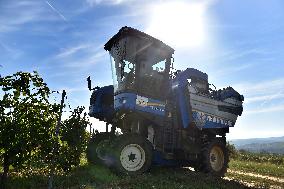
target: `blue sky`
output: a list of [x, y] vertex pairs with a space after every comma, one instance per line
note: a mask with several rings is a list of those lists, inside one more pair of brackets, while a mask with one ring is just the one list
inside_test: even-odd
[[[184, 1], [116, 0], [76, 0], [72, 1], [62, 0], [0, 0], [0, 65], [0, 72], [3, 76], [19, 71], [30, 71], [37, 70], [51, 88], [55, 90], [67, 89], [68, 101], [72, 107], [80, 105], [88, 106], [90, 93], [87, 88], [86, 77], [91, 74], [94, 85], [102, 86], [112, 84], [109, 56], [103, 48], [104, 43], [123, 26], [127, 25], [149, 33], [169, 44], [175, 48], [175, 67], [179, 69], [190, 67], [196, 68], [208, 74], [210, 83], [214, 83], [217, 88], [231, 86], [245, 96], [244, 109], [243, 115], [239, 118], [234, 128], [230, 130], [229, 138], [244, 138], [278, 136], [284, 136], [284, 126], [281, 118], [284, 114], [284, 1], [280, 0], [200, 0]], [[92, 120], [98, 126], [104, 129], [101, 123]]]

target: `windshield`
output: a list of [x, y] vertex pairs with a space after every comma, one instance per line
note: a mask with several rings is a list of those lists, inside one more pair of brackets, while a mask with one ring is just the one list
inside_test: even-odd
[[121, 39], [115, 44], [113, 46], [110, 51], [113, 78], [114, 86], [114, 92], [117, 93], [121, 91], [130, 91], [151, 96], [156, 96], [160, 95], [162, 86], [164, 82], [164, 78], [168, 77], [168, 72], [165, 65], [170, 64], [170, 59], [171, 55], [167, 54], [163, 48], [156, 44], [151, 41], [131, 36], [128, 36]]
[[135, 79], [135, 64], [132, 63], [125, 60], [114, 59], [111, 55], [110, 57], [111, 61], [112, 75], [114, 88], [114, 92], [118, 92], [120, 90], [134, 89]]

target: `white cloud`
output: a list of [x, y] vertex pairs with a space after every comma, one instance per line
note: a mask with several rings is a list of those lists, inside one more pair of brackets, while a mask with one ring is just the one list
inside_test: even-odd
[[14, 31], [22, 29], [21, 28], [24, 24], [33, 23], [41, 21], [54, 21], [59, 19], [58, 15], [52, 14], [51, 15], [50, 10], [47, 6], [43, 1], [9, 1], [9, 2], [3, 5], [1, 9], [0, 20], [0, 33], [4, 33]]
[[210, 79], [212, 79], [213, 77], [213, 79], [222, 77], [233, 74], [234, 73], [249, 69], [250, 68], [254, 66], [254, 64], [245, 64], [241, 65], [238, 66], [236, 65], [234, 66], [230, 66], [224, 67], [224, 66], [220, 69], [216, 69], [212, 74], [211, 76], [210, 74]]
[[70, 47], [64, 48], [56, 55], [51, 59], [59, 60], [61, 65], [64, 67], [69, 68], [75, 68], [82, 67], [83, 64], [85, 66], [84, 67], [95, 64], [96, 63], [103, 57], [107, 55], [107, 53], [103, 48], [103, 44], [87, 43], [79, 43], [81, 44], [74, 45]]
[[89, 47], [89, 45], [85, 44], [79, 44], [81, 45], [73, 46], [68, 48], [62, 49], [60, 53], [56, 55], [56, 58], [64, 58], [72, 55], [76, 53], [81, 50], [85, 49]]
[[260, 81], [252, 83], [245, 83], [237, 84], [233, 85], [237, 90], [238, 91], [246, 96], [250, 97], [263, 95], [267, 94], [271, 94], [271, 95], [276, 93], [277, 94], [280, 92], [284, 91], [284, 78], [281, 78], [277, 79], [264, 81]]
[[69, 47], [62, 48], [61, 47], [60, 52], [54, 57], [58, 59], [58, 58], [62, 59], [71, 57], [75, 55], [80, 52], [88, 57], [93, 56], [91, 57], [95, 57], [98, 56], [98, 52], [100, 52], [104, 49], [103, 48], [104, 43], [86, 42], [84, 43], [74, 44], [69, 46]]
[[268, 107], [262, 107], [256, 108], [252, 110], [249, 110], [245, 111], [245, 114], [253, 114], [264, 113], [277, 112], [284, 111], [284, 104], [279, 104], [281, 105], [276, 105]]
[[[256, 83], [245, 83], [233, 85], [236, 90], [240, 93], [244, 95], [245, 99], [244, 101], [245, 109], [244, 114], [255, 114], [262, 113], [275, 112], [279, 112], [284, 110], [284, 106], [283, 102], [284, 98], [284, 78], [281, 78], [277, 79], [264, 81], [260, 81]], [[275, 100], [277, 100], [277, 104], [275, 104]]]
[[261, 102], [262, 102], [262, 104], [265, 102], [277, 99], [281, 99], [283, 98], [284, 100], [284, 94], [280, 92], [281, 93], [275, 94], [265, 95], [259, 96], [249, 97], [245, 99], [245, 103]]
[[132, 0], [86, 0], [87, 3], [91, 6], [93, 6], [97, 4], [105, 4], [116, 5], [124, 3], [134, 1]]
[[79, 58], [76, 59], [71, 62], [70, 61], [66, 61], [64, 64], [64, 67], [74, 68], [78, 68], [83, 66], [82, 65], [85, 67], [98, 63], [101, 58], [107, 55], [107, 52], [102, 50], [100, 50], [95, 53], [91, 54], [87, 54], [83, 57]]
[[1, 49], [5, 50], [2, 52], [6, 52], [5, 51], [10, 55], [11, 55], [11, 59], [16, 59], [20, 57], [23, 53], [22, 51], [16, 48], [12, 47], [12, 45], [8, 45], [4, 43], [1, 41], [0, 42], [0, 51]]
[[267, 55], [271, 54], [271, 51], [267, 51], [266, 49], [256, 47], [256, 48], [251, 49], [247, 49], [235, 51], [227, 52], [229, 53], [225, 54], [225, 58], [227, 61], [232, 60], [234, 60], [249, 56], [250, 55]]

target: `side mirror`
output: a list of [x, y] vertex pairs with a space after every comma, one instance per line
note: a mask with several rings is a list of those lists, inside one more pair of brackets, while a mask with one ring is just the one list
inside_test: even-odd
[[91, 91], [92, 90], [91, 85], [91, 80], [89, 75], [87, 78], [88, 85], [88, 89]]

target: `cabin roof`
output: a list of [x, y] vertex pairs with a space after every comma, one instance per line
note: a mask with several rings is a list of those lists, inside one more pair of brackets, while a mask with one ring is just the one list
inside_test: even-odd
[[108, 51], [110, 51], [113, 45], [121, 39], [127, 36], [133, 36], [145, 39], [151, 41], [153, 45], [159, 47], [157, 48], [162, 48], [162, 49], [167, 51], [168, 53], [172, 54], [174, 53], [174, 49], [169, 46], [161, 41], [145, 33], [133, 28], [125, 26], [126, 27], [122, 27], [117, 34], [116, 34], [104, 45], [104, 49]]

